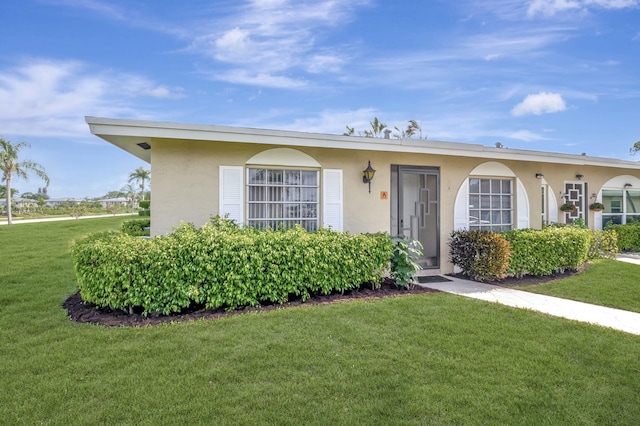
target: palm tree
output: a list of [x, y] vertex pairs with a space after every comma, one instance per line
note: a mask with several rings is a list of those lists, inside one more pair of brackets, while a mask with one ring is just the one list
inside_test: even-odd
[[20, 142], [14, 145], [10, 141], [0, 138], [0, 170], [2, 170], [2, 180], [6, 185], [6, 206], [8, 225], [12, 225], [11, 202], [11, 182], [14, 177], [20, 177], [26, 180], [28, 179], [28, 171], [32, 171], [42, 179], [43, 179], [48, 187], [49, 183], [49, 179], [43, 167], [39, 164], [29, 160], [19, 161], [18, 160], [20, 150], [25, 147], [31, 147], [27, 142]]
[[375, 118], [370, 122], [371, 130], [365, 130], [364, 133], [365, 137], [380, 137], [387, 125], [379, 121], [377, 117], [373, 117]]
[[142, 196], [142, 200], [146, 199], [145, 198], [145, 182], [150, 180], [151, 176], [151, 171], [140, 167], [130, 174], [129, 179], [129, 183], [134, 182], [138, 182]]
[[130, 203], [130, 205], [133, 212], [137, 207], [137, 202], [136, 204], [137, 198], [136, 189], [133, 185], [129, 184], [126, 184], [121, 190], [122, 194], [123, 192]]

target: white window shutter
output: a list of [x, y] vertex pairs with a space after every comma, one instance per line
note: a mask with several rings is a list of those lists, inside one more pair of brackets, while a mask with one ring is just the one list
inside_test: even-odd
[[339, 231], [343, 231], [343, 171], [339, 169], [323, 169], [323, 221], [322, 226], [328, 228]]
[[244, 190], [243, 179], [244, 167], [240, 166], [220, 166], [219, 171], [219, 214], [222, 218], [227, 214], [229, 219], [233, 220], [240, 224], [244, 222], [243, 208], [244, 196], [243, 198]]

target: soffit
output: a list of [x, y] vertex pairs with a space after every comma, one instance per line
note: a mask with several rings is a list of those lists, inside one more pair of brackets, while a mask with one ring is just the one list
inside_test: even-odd
[[[234, 127], [119, 119], [95, 117], [84, 117], [92, 133], [143, 160], [149, 162], [154, 138], [173, 139], [178, 143], [182, 140], [191, 140], [236, 143], [246, 143], [294, 147], [307, 147], [406, 153], [505, 160], [606, 167], [613, 167], [640, 170], [640, 163], [608, 158], [538, 151], [488, 147], [477, 144], [409, 139], [382, 139], [288, 131], [270, 130]], [[151, 150], [144, 150], [136, 144], [147, 142], [152, 146]]]

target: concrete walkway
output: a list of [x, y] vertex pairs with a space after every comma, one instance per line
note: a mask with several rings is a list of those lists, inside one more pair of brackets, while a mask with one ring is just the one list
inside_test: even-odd
[[[31, 223], [47, 222], [64, 221], [68, 220], [85, 219], [99, 218], [119, 216], [133, 216], [138, 214], [136, 213], [120, 213], [116, 214], [112, 214], [92, 215], [75, 217], [65, 216], [44, 218], [32, 219], [15, 219], [12, 221], [12, 225]], [[0, 220], [0, 225], [7, 225], [7, 220]]]
[[[550, 315], [612, 328], [618, 330], [640, 336], [640, 313], [637, 313], [595, 305], [549, 296], [543, 295], [465, 280], [446, 276], [452, 281], [444, 282], [420, 284], [422, 286], [458, 295], [486, 301], [498, 303], [512, 307], [529, 309]], [[640, 264], [640, 258], [631, 263]]]

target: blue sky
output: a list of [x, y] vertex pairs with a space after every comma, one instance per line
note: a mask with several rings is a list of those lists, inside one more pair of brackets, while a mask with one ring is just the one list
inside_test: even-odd
[[[0, 135], [14, 142], [27, 141], [32, 145], [22, 156], [44, 165], [51, 179], [49, 194], [53, 197], [96, 197], [125, 186], [129, 172], [146, 164], [90, 134], [84, 115], [293, 130], [342, 134], [347, 124], [363, 131], [374, 116], [390, 126], [406, 127], [407, 120], [416, 119], [429, 139], [494, 145], [498, 140], [506, 147], [630, 159], [629, 149], [640, 136], [640, 0], [463, 0], [459, 1], [357, 0], [180, 0], [9, 0], [0, 2]], [[13, 185], [22, 192], [35, 191], [43, 184], [34, 176], [27, 182], [18, 180]]]

